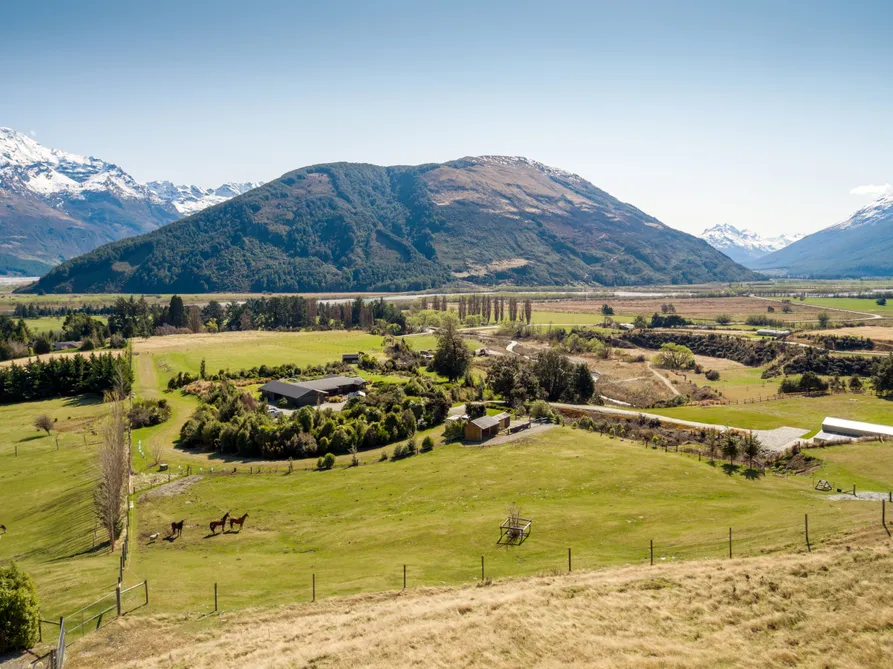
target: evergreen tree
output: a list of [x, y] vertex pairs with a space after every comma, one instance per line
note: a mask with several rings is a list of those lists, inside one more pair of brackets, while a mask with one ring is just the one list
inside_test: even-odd
[[463, 376], [469, 367], [471, 359], [471, 354], [460, 334], [453, 318], [444, 318], [444, 326], [438, 336], [438, 342], [433, 361], [434, 370], [446, 377], [452, 382]]
[[178, 295], [173, 295], [170, 300], [168, 317], [169, 323], [175, 327], [182, 328], [187, 326], [187, 313], [182, 298]]

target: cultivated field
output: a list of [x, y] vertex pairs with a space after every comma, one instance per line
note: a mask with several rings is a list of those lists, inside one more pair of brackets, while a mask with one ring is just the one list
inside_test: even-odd
[[[730, 315], [734, 322], [744, 322], [749, 315], [759, 315], [785, 321], [798, 322], [814, 321], [823, 310], [821, 306], [795, 301], [789, 302], [790, 313], [783, 313], [781, 299], [739, 297], [725, 298], [655, 298], [633, 299], [575, 300], [540, 302], [534, 304], [534, 315], [541, 311], [549, 313], [554, 323], [562, 322], [560, 314], [585, 314], [594, 318], [594, 323], [603, 321], [600, 311], [603, 304], [608, 304], [623, 321], [640, 314], [649, 319], [653, 313], [661, 313], [661, 306], [672, 302], [678, 315], [700, 321], [713, 321], [720, 314]], [[858, 320], [866, 317], [855, 312], [833, 313], [835, 318]], [[774, 313], [768, 313], [768, 307], [776, 308]], [[574, 322], [574, 317], [568, 317], [565, 322]]]

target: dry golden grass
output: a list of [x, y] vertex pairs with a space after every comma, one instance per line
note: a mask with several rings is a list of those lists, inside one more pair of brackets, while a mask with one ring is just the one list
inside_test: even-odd
[[627, 667], [646, 668], [797, 667], [839, 669], [889, 666], [893, 651], [893, 554], [888, 536], [880, 528], [844, 538], [818, 552], [631, 567], [507, 580], [484, 587], [425, 589], [360, 596], [207, 617], [126, 617], [74, 646], [67, 657], [72, 668], [114, 667], [316, 667], [353, 669], [357, 667]]
[[[679, 315], [690, 318], [711, 320], [721, 314], [728, 314], [736, 321], [742, 321], [749, 315], [764, 315], [778, 320], [789, 321], [804, 321], [815, 320], [824, 308], [795, 301], [790, 303], [791, 313], [783, 313], [781, 301], [747, 297], [709, 298], [694, 297], [696, 298], [624, 298], [620, 299], [606, 298], [595, 300], [566, 300], [535, 302], [533, 306], [534, 311], [541, 311], [571, 313], [599, 313], [602, 305], [606, 303], [612, 307], [617, 315], [632, 315], [641, 314], [649, 317], [654, 313], [661, 313], [661, 305], [671, 302]], [[842, 311], [831, 312], [834, 319], [860, 319], [859, 313]], [[767, 312], [770, 306], [776, 309], [774, 313]]]

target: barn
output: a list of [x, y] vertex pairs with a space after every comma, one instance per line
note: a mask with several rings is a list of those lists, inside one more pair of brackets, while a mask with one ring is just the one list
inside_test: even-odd
[[500, 430], [500, 421], [494, 416], [484, 416], [470, 421], [465, 426], [465, 439], [469, 441], [480, 442], [493, 437], [497, 435]]
[[277, 404], [284, 399], [290, 407], [314, 406], [327, 401], [330, 396], [344, 395], [363, 390], [366, 385], [366, 381], [359, 377], [348, 377], [332, 375], [320, 379], [295, 383], [279, 381], [270, 381], [259, 388], [261, 395], [269, 404]]

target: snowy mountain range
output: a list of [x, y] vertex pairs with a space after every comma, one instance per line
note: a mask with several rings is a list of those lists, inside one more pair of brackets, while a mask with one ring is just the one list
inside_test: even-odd
[[700, 237], [732, 259], [748, 267], [756, 260], [788, 246], [803, 237], [803, 235], [781, 235], [776, 237], [766, 238], [751, 230], [741, 230], [729, 224], [719, 224], [704, 231]]
[[175, 185], [168, 181], [140, 183], [118, 166], [94, 157], [82, 156], [43, 146], [30, 137], [8, 128], [0, 128], [0, 274], [42, 274], [54, 265], [108, 242], [151, 230], [255, 188], [260, 183], [229, 183], [209, 189], [191, 185]]
[[857, 211], [844, 221], [807, 236], [793, 244], [757, 260], [754, 264], [755, 269], [784, 275], [818, 278], [854, 278], [893, 275], [893, 193], [887, 193]]

